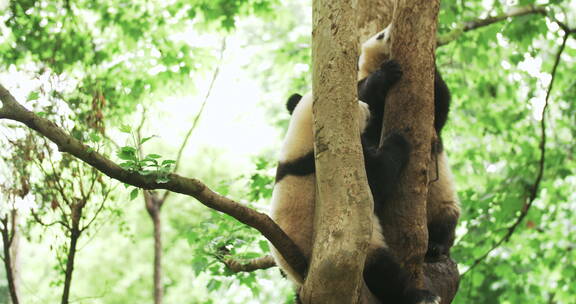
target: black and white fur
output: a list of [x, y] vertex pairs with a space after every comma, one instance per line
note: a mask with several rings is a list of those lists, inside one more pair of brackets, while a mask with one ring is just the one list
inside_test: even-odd
[[[408, 276], [387, 250], [377, 215], [379, 208], [395, 189], [397, 178], [408, 161], [409, 147], [404, 138], [396, 133], [386, 138], [382, 148], [377, 149], [383, 117], [383, 99], [390, 88], [401, 76], [401, 71], [397, 63], [389, 60], [388, 28], [364, 43], [359, 63], [359, 96], [361, 100], [358, 104], [359, 125], [358, 129], [361, 135], [368, 178], [375, 203], [375, 215], [373, 219], [373, 233], [364, 273], [365, 282], [375, 303], [439, 303], [439, 298], [426, 290], [413, 289]], [[315, 186], [312, 123], [312, 99], [310, 94], [302, 96], [295, 94], [288, 100], [287, 108], [293, 114], [280, 157], [273, 196], [272, 217], [295, 242], [309, 259], [311, 253], [312, 243]], [[298, 276], [277, 252], [273, 250], [276, 262], [297, 285], [302, 284], [303, 278]], [[440, 182], [446, 174], [442, 169], [445, 158], [438, 158]], [[441, 191], [434, 196], [445, 197]], [[453, 233], [448, 239], [453, 240]]]
[[[450, 93], [448, 88], [437, 69], [435, 69], [434, 90], [435, 115], [434, 124], [437, 139], [432, 148], [432, 155], [430, 183], [428, 190], [427, 207], [427, 219], [429, 236], [427, 258], [433, 259], [443, 255], [449, 255], [449, 250], [453, 244], [455, 236], [455, 229], [460, 213], [459, 201], [456, 195], [453, 176], [448, 163], [447, 157], [442, 145], [441, 132], [447, 120], [450, 102]], [[372, 82], [379, 83], [386, 73], [384, 66], [380, 67], [379, 63], [390, 61], [390, 26], [371, 38], [363, 44], [362, 51], [359, 61], [359, 69], [358, 76], [360, 80], [358, 85], [359, 99], [365, 102], [370, 106], [370, 110], [373, 114], [364, 136], [372, 141], [377, 141], [380, 137], [384, 108], [384, 100], [387, 90], [383, 90]], [[375, 213], [379, 213], [378, 207], [383, 205], [375, 202]]]

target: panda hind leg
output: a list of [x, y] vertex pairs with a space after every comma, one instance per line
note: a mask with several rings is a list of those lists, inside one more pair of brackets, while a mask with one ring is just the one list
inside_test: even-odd
[[403, 135], [396, 133], [391, 133], [385, 139], [383, 145], [379, 148], [374, 144], [370, 144], [367, 139], [363, 139], [363, 147], [365, 160], [366, 170], [377, 210], [382, 200], [390, 196], [395, 191], [399, 177], [409, 160], [410, 149], [410, 145]]
[[417, 304], [440, 304], [440, 297], [427, 290], [410, 287], [413, 285], [409, 278], [409, 274], [401, 266], [386, 248], [378, 248], [372, 252], [368, 258], [365, 266], [363, 275], [366, 284], [371, 293], [382, 303]]
[[454, 242], [455, 236], [455, 229], [457, 224], [458, 216], [448, 217], [448, 216], [440, 220], [435, 220], [428, 224], [429, 239], [428, 243], [428, 247], [426, 255], [426, 259], [432, 259], [437, 258], [443, 255], [449, 256], [449, 251], [452, 246]]

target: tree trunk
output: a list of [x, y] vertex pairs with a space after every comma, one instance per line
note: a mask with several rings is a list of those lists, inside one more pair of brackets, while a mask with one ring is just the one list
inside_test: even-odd
[[163, 300], [162, 270], [162, 241], [161, 208], [163, 201], [155, 192], [144, 191], [145, 207], [152, 220], [153, 225], [154, 243], [154, 253], [153, 276], [154, 302], [156, 304], [162, 304]]
[[[16, 288], [12, 257], [11, 247], [13, 239], [11, 237], [9, 221], [9, 216], [6, 216], [2, 221], [3, 226], [0, 230], [2, 235], [4, 259], [3, 260], [7, 277], [9, 293], [12, 304], [18, 304], [19, 301]], [[14, 231], [12, 231], [13, 236]]]
[[357, 23], [359, 35], [359, 45], [380, 31], [391, 22], [394, 6], [394, 0], [358, 0], [358, 12]]
[[314, 0], [313, 5], [313, 35], [312, 39], [313, 81], [316, 182], [317, 184], [315, 214], [315, 236], [309, 270], [300, 299], [305, 303], [358, 303], [363, 285], [362, 272], [371, 234], [372, 198], [368, 187], [358, 129], [358, 117], [349, 113], [358, 113], [356, 78], [357, 38], [356, 24], [349, 20], [356, 20], [356, 1], [340, 0]]
[[423, 264], [427, 246], [428, 234], [427, 230], [426, 207], [428, 172], [433, 132], [434, 104], [434, 61], [437, 17], [439, 8], [439, 0], [397, 0], [392, 22], [393, 26], [391, 34], [392, 42], [392, 57], [399, 62], [403, 70], [403, 77], [388, 95], [385, 111], [384, 134], [394, 130], [403, 133], [408, 139], [412, 147], [409, 164], [400, 179], [400, 191], [386, 207], [384, 213], [383, 229], [388, 243], [405, 267], [414, 277], [418, 286], [424, 288]]
[[162, 272], [162, 266], [161, 262], [162, 258], [162, 252], [161, 225], [160, 212], [156, 212], [152, 218], [154, 229], [154, 268], [153, 273], [154, 295], [154, 304], [162, 304], [163, 300]]
[[73, 272], [74, 270], [74, 262], [76, 253], [77, 243], [81, 233], [77, 224], [75, 225], [73, 224], [71, 231], [70, 242], [70, 246], [68, 251], [67, 258], [65, 273], [65, 277], [63, 293], [61, 303], [64, 304], [69, 304], [69, 298]]
[[[19, 217], [18, 210], [15, 209], [11, 211], [12, 217], [12, 223], [11, 227], [12, 233], [10, 247], [11, 267], [12, 271], [13, 283], [14, 294], [18, 297], [19, 293], [20, 279], [20, 249], [21, 239], [22, 235], [18, 225]], [[17, 301], [12, 300], [12, 304], [18, 304]]]

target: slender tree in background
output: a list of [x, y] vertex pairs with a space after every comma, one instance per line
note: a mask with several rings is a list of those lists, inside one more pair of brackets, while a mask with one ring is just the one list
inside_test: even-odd
[[[14, 248], [17, 232], [18, 234], [17, 225], [17, 216], [18, 212], [16, 208], [11, 208], [7, 213], [0, 218], [0, 225], [1, 223], [0, 231], [2, 238], [3, 250], [3, 254], [2, 258], [6, 275], [11, 304], [19, 304], [18, 288], [16, 274], [16, 261], [18, 252]], [[7, 196], [7, 197], [10, 201], [11, 197]], [[1, 202], [5, 204], [9, 202]]]
[[[161, 209], [168, 198], [171, 192], [167, 191], [162, 195], [155, 191], [150, 191], [144, 190], [143, 193], [144, 204], [147, 212], [151, 219], [153, 225], [154, 245], [153, 279], [154, 301], [155, 304], [162, 304], [163, 300], [163, 291], [164, 287], [162, 281], [162, 232]], [[191, 126], [186, 133], [179, 148], [174, 165], [174, 172], [177, 172], [181, 162], [184, 150], [193, 132], [196, 128], [211, 94], [214, 84], [219, 73], [226, 45], [226, 41], [224, 37], [222, 40], [219, 58], [215, 68], [209, 85], [199, 110], [192, 122]], [[143, 139], [142, 133], [142, 129], [145, 123], [148, 112], [144, 109], [142, 113], [142, 118], [139, 126], [136, 132], [138, 142], [141, 143]], [[143, 158], [142, 145], [138, 145], [138, 152]]]

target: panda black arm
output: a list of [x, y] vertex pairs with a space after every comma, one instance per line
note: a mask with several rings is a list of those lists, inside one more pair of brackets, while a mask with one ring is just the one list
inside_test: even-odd
[[437, 68], [435, 68], [434, 94], [435, 110], [435, 116], [434, 125], [436, 132], [439, 138], [442, 129], [447, 121], [450, 103], [451, 96], [448, 88], [445, 82], [441, 76]]
[[383, 111], [384, 99], [390, 88], [402, 77], [402, 71], [400, 66], [395, 60], [390, 60], [383, 63], [378, 70], [371, 74], [367, 77], [359, 81], [358, 86], [358, 95], [360, 100], [368, 104], [373, 109], [382, 109], [379, 111]]

